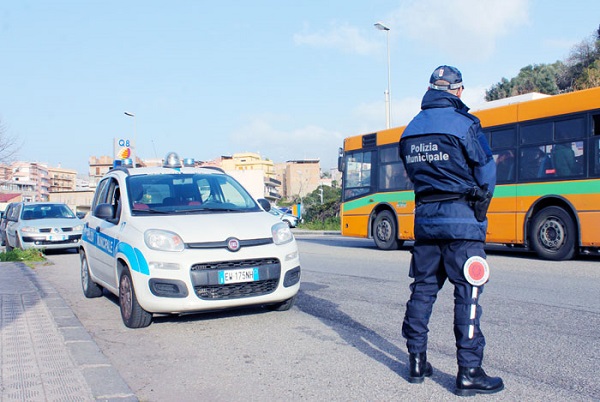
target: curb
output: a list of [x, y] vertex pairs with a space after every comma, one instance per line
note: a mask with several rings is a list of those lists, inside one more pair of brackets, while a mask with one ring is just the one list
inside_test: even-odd
[[90, 389], [95, 400], [100, 401], [138, 401], [138, 399], [108, 359], [102, 352], [91, 336], [75, 315], [70, 307], [53, 287], [46, 281], [38, 276], [34, 270], [22, 263], [17, 263], [25, 277], [27, 277], [38, 291], [41, 301], [45, 304], [53, 319], [75, 366], [82, 374]]

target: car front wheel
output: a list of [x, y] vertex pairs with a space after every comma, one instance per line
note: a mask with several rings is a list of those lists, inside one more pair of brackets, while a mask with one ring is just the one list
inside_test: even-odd
[[119, 283], [119, 302], [122, 319], [125, 325], [130, 328], [141, 328], [149, 326], [152, 320], [152, 314], [144, 310], [138, 303], [130, 273], [128, 269], [124, 269], [121, 275]]

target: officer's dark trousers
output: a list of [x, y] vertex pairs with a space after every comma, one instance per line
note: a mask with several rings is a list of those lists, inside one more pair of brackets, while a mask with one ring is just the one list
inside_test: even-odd
[[479, 321], [482, 311], [478, 303], [478, 297], [483, 291], [483, 285], [478, 287], [476, 298], [473, 298], [473, 286], [467, 282], [463, 273], [463, 265], [470, 256], [480, 256], [485, 258], [484, 242], [457, 240], [427, 240], [425, 241], [416, 241], [414, 246], [409, 275], [415, 281], [410, 285], [411, 296], [408, 302], [402, 329], [402, 333], [407, 342], [408, 353], [419, 353], [427, 351], [427, 344], [428, 324], [437, 295], [447, 279], [454, 285], [454, 297], [455, 301], [454, 314], [454, 331], [456, 340], [458, 365], [466, 367], [480, 367], [482, 362], [485, 343], [485, 339], [479, 328]]

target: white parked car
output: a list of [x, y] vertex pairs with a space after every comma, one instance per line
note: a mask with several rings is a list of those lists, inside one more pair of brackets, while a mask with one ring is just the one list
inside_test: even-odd
[[18, 202], [9, 204], [5, 213], [5, 225], [3, 235], [7, 251], [15, 248], [26, 249], [32, 248], [41, 249], [61, 249], [78, 248], [82, 234], [83, 223], [68, 206], [62, 203], [42, 202]]
[[101, 296], [103, 288], [118, 296], [122, 319], [127, 327], [138, 328], [150, 325], [154, 313], [169, 314], [208, 311], [251, 305], [262, 305], [273, 310], [287, 310], [292, 307], [300, 285], [300, 263], [297, 245], [288, 225], [267, 212], [269, 205], [266, 200], [256, 202], [236, 180], [217, 169], [182, 166], [176, 154], [167, 155], [164, 167], [137, 168], [122, 166], [110, 170], [98, 184], [84, 230], [81, 251], [81, 281], [84, 295], [89, 298]]
[[299, 219], [295, 216], [289, 213], [285, 213], [280, 210], [276, 208], [273, 208], [269, 210], [269, 212], [276, 216], [281, 220], [287, 223], [290, 228], [294, 228], [298, 225]]

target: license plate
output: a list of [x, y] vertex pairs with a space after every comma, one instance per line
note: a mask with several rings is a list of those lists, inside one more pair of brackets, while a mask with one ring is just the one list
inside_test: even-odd
[[50, 241], [61, 241], [66, 240], [66, 235], [50, 235], [49, 238]]
[[258, 268], [250, 268], [246, 269], [227, 270], [219, 271], [219, 284], [226, 284], [259, 281], [259, 272]]

